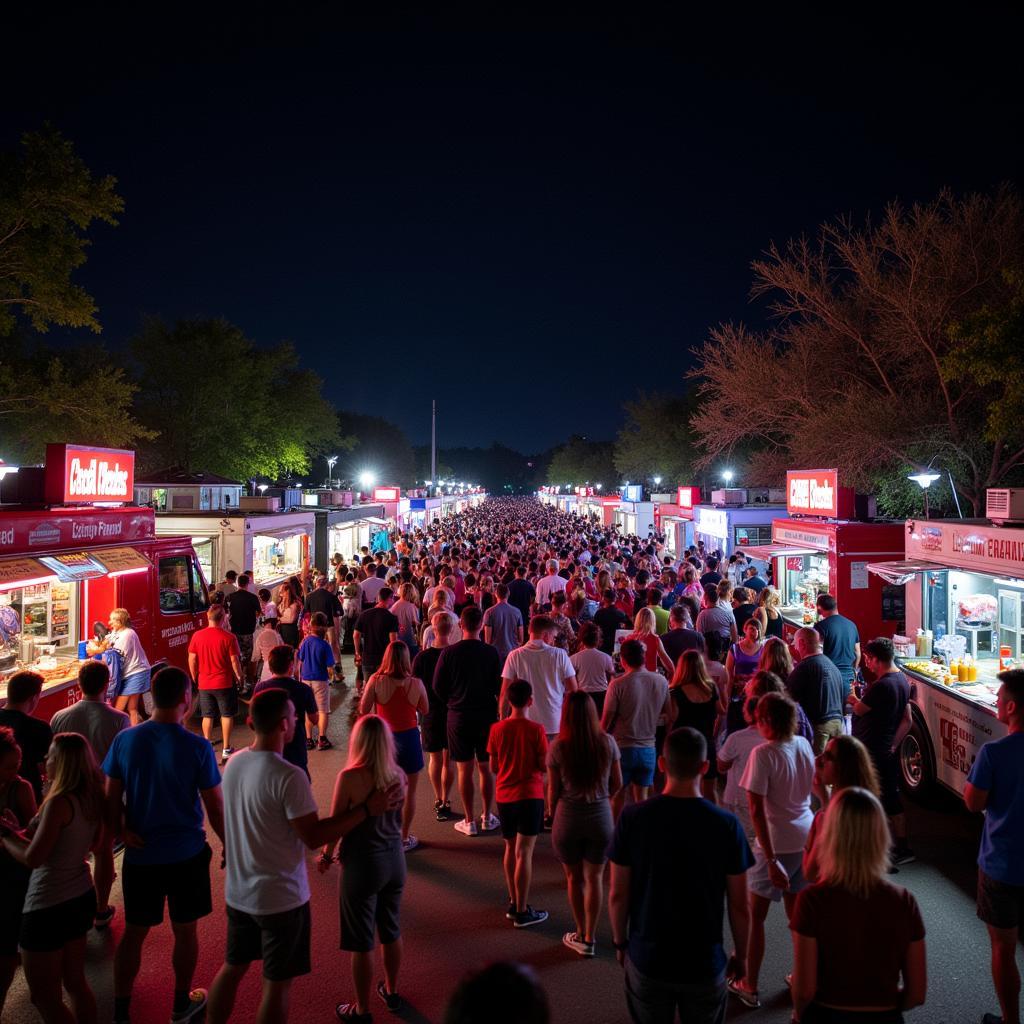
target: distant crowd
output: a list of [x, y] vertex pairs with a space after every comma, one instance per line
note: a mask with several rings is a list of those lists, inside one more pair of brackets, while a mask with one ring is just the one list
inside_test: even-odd
[[[259, 1022], [286, 1021], [293, 979], [311, 973], [308, 851], [322, 873], [339, 864], [339, 942], [351, 959], [351, 994], [335, 1007], [339, 1021], [369, 1022], [376, 1008], [398, 1013], [416, 994], [400, 991], [406, 858], [422, 844], [414, 832], [420, 774], [426, 769], [434, 816], [467, 839], [500, 830], [509, 927], [539, 926], [550, 912], [531, 904], [532, 860], [543, 832], [564, 872], [569, 928], [560, 941], [580, 959], [601, 955], [597, 935], [607, 905], [612, 951], [623, 968], [625, 1010], [634, 1022], [723, 1021], [729, 997], [758, 1009], [768, 913], [781, 902], [793, 939], [793, 968], [787, 979], [795, 1022], [889, 1022], [926, 1001], [925, 925], [916, 899], [891, 876], [913, 859], [900, 794], [897, 749], [910, 723], [911, 685], [895, 664], [891, 639], [861, 637], [828, 593], [818, 597], [818, 625], [785, 631], [778, 592], [756, 564], [699, 546], [671, 554], [658, 534], [642, 538], [523, 499], [490, 499], [481, 507], [394, 537], [390, 551], [333, 557], [330, 572], [259, 591], [248, 573], [228, 574], [212, 591], [207, 625], [190, 640], [186, 668], [164, 667], [149, 679], [136, 656], [130, 692], [111, 696], [108, 663], [92, 659], [80, 668], [81, 701], [45, 723], [33, 716], [44, 681], [31, 671], [12, 676], [0, 718], [0, 893], [0, 1007], [20, 963], [39, 1014], [45, 1022], [96, 1021], [96, 1003], [85, 974], [87, 933], [110, 927], [117, 843], [124, 926], [113, 961], [114, 1024], [128, 1024], [147, 934], [169, 915], [173, 936], [171, 1022], [229, 1020], [243, 976], [259, 960], [263, 978]], [[1024, 900], [1024, 671], [1002, 672], [998, 709], [1010, 735], [982, 748], [967, 786], [967, 806], [987, 812], [979, 860], [978, 915], [988, 928], [1000, 1015], [985, 1014], [986, 1024], [1020, 1022], [1016, 949]], [[446, 1022], [547, 1022], [548, 1002], [533, 972], [499, 962], [463, 980], [451, 997]], [[310, 785], [319, 752], [333, 747], [331, 711], [346, 683], [342, 655], [354, 658], [356, 719], [328, 813], [320, 814]], [[208, 992], [192, 985], [201, 945], [197, 923], [213, 912], [209, 828], [221, 842], [228, 938], [222, 966]], [[128, 612], [115, 609], [109, 646], [135, 651]], [[230, 744], [241, 701], [255, 738], [241, 751]]]

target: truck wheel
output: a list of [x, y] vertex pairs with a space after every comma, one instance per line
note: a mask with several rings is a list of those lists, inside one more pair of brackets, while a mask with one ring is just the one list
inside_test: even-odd
[[902, 786], [907, 794], [917, 799], [924, 797], [935, 787], [935, 767], [930, 744], [919, 721], [915, 718], [913, 725], [902, 741], [899, 752], [899, 760]]

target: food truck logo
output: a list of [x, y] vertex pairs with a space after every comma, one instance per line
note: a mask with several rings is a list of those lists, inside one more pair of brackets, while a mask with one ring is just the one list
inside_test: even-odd
[[41, 523], [29, 532], [28, 537], [28, 542], [30, 546], [51, 546], [60, 542], [61, 538], [61, 531], [57, 525], [50, 523]]
[[811, 471], [787, 471], [787, 508], [789, 512], [805, 512], [831, 516], [837, 516], [836, 492], [838, 475], [836, 470], [815, 470]]
[[973, 741], [973, 737], [965, 730], [958, 726], [956, 722], [948, 718], [940, 717], [939, 726], [942, 761], [948, 766], [966, 775], [970, 768], [972, 759], [968, 760], [967, 741]]

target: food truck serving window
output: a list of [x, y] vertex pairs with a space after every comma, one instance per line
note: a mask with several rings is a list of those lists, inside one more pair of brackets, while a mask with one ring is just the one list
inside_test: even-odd
[[303, 548], [302, 543], [303, 531], [292, 534], [282, 535], [270, 535], [258, 534], [253, 536], [252, 544], [253, 558], [253, 568], [256, 581], [259, 584], [299, 573], [302, 568]]
[[754, 545], [768, 544], [772, 538], [771, 534], [772, 530], [771, 525], [756, 525], [754, 526], [737, 526], [734, 531], [735, 545], [744, 548]]
[[817, 620], [816, 607], [818, 595], [829, 591], [829, 557], [827, 553], [810, 553], [795, 555], [787, 555], [779, 561], [783, 569], [779, 582], [784, 616], [790, 620], [810, 624]]

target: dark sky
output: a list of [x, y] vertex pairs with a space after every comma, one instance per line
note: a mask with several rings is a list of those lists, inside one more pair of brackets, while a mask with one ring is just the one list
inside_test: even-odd
[[536, 452], [575, 432], [610, 439], [620, 423], [620, 401], [642, 388], [681, 389], [689, 351], [720, 320], [761, 321], [761, 308], [748, 305], [749, 264], [769, 242], [805, 232], [839, 212], [861, 215], [891, 199], [928, 199], [943, 185], [970, 191], [1021, 178], [1020, 17], [990, 12], [941, 23], [936, 9], [848, 18], [749, 16], [736, 6], [718, 23], [679, 18], [490, 23], [397, 16], [373, 25], [343, 16], [244, 13], [215, 23], [207, 6], [159, 23], [125, 11], [13, 26], [0, 75], [0, 146], [48, 119], [72, 139], [94, 172], [115, 174], [127, 206], [118, 229], [98, 228], [80, 280], [97, 299], [106, 342], [116, 349], [146, 315], [224, 315], [261, 343], [292, 339], [338, 405], [388, 416], [418, 444], [429, 440], [430, 398], [438, 398], [442, 445], [502, 443]]

